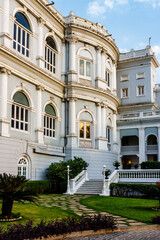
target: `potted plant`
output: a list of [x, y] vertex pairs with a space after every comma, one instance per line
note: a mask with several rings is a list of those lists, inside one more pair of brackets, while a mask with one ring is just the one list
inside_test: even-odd
[[139, 164], [135, 164], [134, 167], [136, 169], [140, 168], [139, 167]]
[[116, 160], [115, 162], [114, 160], [113, 166], [114, 166], [116, 170], [118, 170], [120, 165], [120, 162]]
[[127, 165], [128, 169], [130, 169], [134, 166], [133, 165], [132, 163], [128, 163]]
[[110, 169], [106, 169], [105, 172], [105, 177], [107, 180], [110, 174], [111, 174], [111, 170]]

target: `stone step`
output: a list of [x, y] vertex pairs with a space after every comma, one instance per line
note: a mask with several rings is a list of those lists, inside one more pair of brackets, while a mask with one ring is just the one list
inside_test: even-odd
[[98, 195], [102, 193], [103, 182], [102, 180], [92, 179], [86, 182], [77, 190], [76, 194], [85, 194]]

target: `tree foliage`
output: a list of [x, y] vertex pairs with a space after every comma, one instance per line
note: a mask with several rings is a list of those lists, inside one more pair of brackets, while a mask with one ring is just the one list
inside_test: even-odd
[[0, 174], [0, 199], [2, 199], [2, 215], [5, 216], [10, 217], [12, 216], [12, 212], [13, 202], [16, 201], [23, 203], [25, 202], [23, 201], [27, 201], [35, 203], [37, 199], [37, 194], [29, 190], [25, 190], [24, 187], [25, 184], [28, 180], [23, 176], [18, 176], [20, 175], [15, 176], [10, 174], [2, 173], [4, 174]]
[[80, 172], [88, 167], [88, 163], [86, 163], [83, 159], [78, 157], [74, 157], [73, 161], [72, 159], [71, 159], [67, 161], [63, 161], [56, 163], [52, 163], [47, 170], [47, 174], [46, 175], [48, 179], [55, 180], [60, 180], [58, 181], [66, 180], [67, 176], [67, 165], [71, 166], [70, 167], [70, 178], [73, 178], [79, 174]]

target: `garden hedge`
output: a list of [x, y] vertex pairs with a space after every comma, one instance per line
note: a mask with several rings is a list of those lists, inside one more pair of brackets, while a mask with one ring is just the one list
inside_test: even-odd
[[159, 194], [159, 190], [157, 186], [153, 184], [135, 184], [117, 183], [113, 183], [110, 185], [111, 195], [111, 196], [122, 197], [136, 197], [152, 199], [158, 198]]
[[25, 188], [33, 191], [34, 192], [38, 193], [36, 194], [53, 193], [62, 193], [66, 192], [67, 185], [66, 181], [58, 182], [59, 181], [49, 180], [38, 180], [34, 181], [29, 181], [25, 184]]
[[160, 162], [156, 161], [145, 161], [147, 162], [142, 162], [141, 165], [141, 169], [160, 169]]

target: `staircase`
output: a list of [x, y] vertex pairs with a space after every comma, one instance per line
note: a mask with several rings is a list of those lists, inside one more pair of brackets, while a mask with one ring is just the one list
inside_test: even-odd
[[82, 184], [80, 188], [79, 187], [75, 194], [89, 194], [98, 195], [102, 193], [103, 181], [104, 180], [92, 179], [88, 181], [87, 181]]

